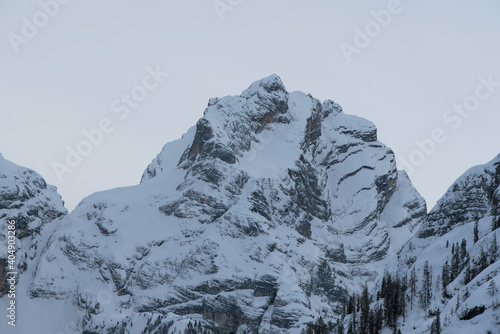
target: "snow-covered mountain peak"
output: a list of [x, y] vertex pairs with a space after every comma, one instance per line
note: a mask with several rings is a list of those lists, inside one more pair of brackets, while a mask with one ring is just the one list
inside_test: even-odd
[[[441, 310], [444, 333], [478, 333], [480, 327], [498, 332], [498, 299], [493, 300], [500, 270], [497, 245], [498, 205], [500, 198], [500, 155], [487, 164], [472, 168], [455, 182], [428, 216], [425, 203], [405, 172], [397, 170], [393, 151], [377, 139], [377, 128], [368, 120], [347, 114], [332, 100], [321, 101], [300, 91], [288, 92], [278, 76], [272, 75], [254, 83], [240, 95], [210, 99], [201, 119], [178, 140], [167, 143], [143, 173], [141, 184], [91, 194], [67, 215], [59, 195], [36, 172], [16, 165], [0, 157], [0, 217], [16, 220], [18, 268], [16, 299], [19, 333], [45, 332], [86, 333], [295, 334], [310, 333], [342, 332], [342, 325], [333, 330], [332, 321], [352, 327], [345, 332], [385, 332], [401, 329], [405, 333], [437, 333], [435, 325]], [[7, 253], [0, 251], [0, 295], [6, 292]], [[5, 242], [7, 224], [0, 224], [0, 241]], [[0, 308], [7, 309], [10, 300], [0, 296]], [[0, 333], [11, 330], [5, 321], [0, 323]], [[360, 298], [353, 294], [365, 291]]]
[[[145, 171], [140, 185], [97, 193], [88, 197], [70, 214], [61, 221], [45, 243], [44, 253], [38, 258], [36, 268], [22, 283], [35, 305], [42, 298], [66, 301], [79, 311], [72, 319], [80, 332], [143, 332], [147, 333], [172, 332], [173, 327], [183, 331], [189, 321], [196, 318], [209, 333], [297, 333], [318, 315], [336, 317], [342, 310], [349, 290], [355, 289], [364, 278], [376, 279], [383, 271], [384, 265], [393, 259], [396, 248], [410, 238], [425, 216], [425, 203], [406, 176], [397, 171], [393, 151], [377, 140], [376, 126], [367, 120], [344, 113], [338, 104], [330, 100], [322, 102], [303, 92], [287, 92], [279, 77], [272, 75], [253, 84], [240, 95], [211, 99], [202, 117], [182, 138], [166, 145]], [[105, 308], [95, 298], [103, 290], [109, 297]]]

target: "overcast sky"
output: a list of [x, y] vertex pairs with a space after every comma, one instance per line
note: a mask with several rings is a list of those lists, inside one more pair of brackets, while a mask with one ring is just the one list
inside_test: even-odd
[[[379, 139], [410, 164], [412, 181], [431, 207], [458, 176], [471, 166], [489, 161], [500, 152], [500, 87], [494, 84], [500, 81], [500, 3], [496, 0], [454, 1], [406, 0], [399, 1], [350, 0], [190, 0], [135, 1], [129, 0], [60, 0], [59, 9], [53, 6], [55, 0], [29, 1], [0, 0], [0, 151], [5, 158], [39, 172], [48, 182], [57, 186], [70, 210], [84, 197], [96, 191], [138, 183], [143, 171], [165, 143], [177, 139], [201, 117], [209, 98], [238, 94], [256, 80], [274, 73], [279, 75], [289, 91], [301, 90], [322, 100], [332, 99], [341, 104], [345, 112], [369, 119], [378, 127]], [[75, 149], [85, 138], [84, 133], [100, 126], [108, 132], [78, 166], [58, 177], [53, 167], [55, 162], [66, 164], [67, 147]], [[121, 101], [122, 95], [133, 93], [140, 101]], [[426, 143], [423, 150], [417, 147], [416, 140]], [[156, 82], [149, 72], [159, 71]]]

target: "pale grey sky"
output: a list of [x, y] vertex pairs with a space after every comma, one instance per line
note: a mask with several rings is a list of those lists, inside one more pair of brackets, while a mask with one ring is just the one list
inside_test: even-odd
[[[349, 0], [194, 0], [190, 1], [74, 0], [0, 1], [0, 111], [0, 152], [9, 160], [36, 170], [50, 183], [57, 186], [70, 210], [83, 198], [94, 192], [120, 186], [137, 184], [143, 171], [165, 143], [177, 139], [200, 118], [209, 98], [238, 94], [256, 80], [274, 73], [281, 77], [288, 90], [302, 90], [322, 100], [332, 99], [341, 104], [345, 112], [367, 118], [378, 126], [380, 139], [401, 157], [419, 164], [411, 174], [412, 181], [431, 206], [468, 167], [488, 161], [500, 152], [500, 86], [494, 86], [500, 79], [500, 4], [497, 0], [455, 1], [405, 0], [397, 1]], [[53, 162], [65, 163], [67, 145], [75, 150], [85, 137], [81, 131], [97, 128], [103, 119], [108, 132], [71, 173], [64, 173], [61, 183], [53, 169]], [[435, 150], [427, 141], [428, 156], [419, 152], [415, 140], [425, 141], [434, 133]], [[132, 94], [143, 100], [137, 103], [120, 101], [122, 94]], [[169, 76], [157, 75], [157, 82], [147, 77], [158, 68]], [[348, 63], [340, 46], [353, 52]], [[359, 36], [358, 29], [368, 31], [368, 36]], [[372, 11], [379, 13], [378, 24]]]

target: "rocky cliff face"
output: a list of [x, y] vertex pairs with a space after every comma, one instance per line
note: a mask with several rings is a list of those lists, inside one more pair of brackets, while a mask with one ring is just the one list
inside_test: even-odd
[[496, 216], [500, 199], [500, 192], [498, 189], [500, 185], [500, 154], [487, 164], [476, 166], [470, 169], [458, 179], [452, 185], [429, 214], [427, 221], [418, 234], [422, 238], [434, 235], [440, 236], [449, 231], [456, 226], [462, 225], [468, 222], [481, 219], [487, 216]]
[[181, 139], [166, 145], [145, 171], [140, 185], [95, 194], [83, 200], [75, 210], [61, 221], [44, 243], [44, 252], [32, 260], [36, 267], [22, 283], [33, 306], [43, 300], [66, 306], [68, 327], [76, 332], [95, 333], [171, 333], [195, 326], [197, 332], [220, 333], [299, 333], [306, 323], [319, 316], [334, 318], [341, 312], [349, 290], [361, 281], [378, 277], [403, 243], [408, 240], [425, 217], [425, 204], [404, 172], [397, 171], [393, 152], [377, 140], [376, 127], [367, 120], [345, 114], [340, 106], [332, 101], [322, 102], [301, 92], [288, 93], [278, 76], [272, 75], [253, 84], [239, 96], [211, 99], [203, 116]]
[[3, 246], [0, 251], [0, 295], [6, 293], [6, 272], [16, 272], [21, 275], [27, 268], [29, 264], [37, 255], [39, 245], [37, 241], [43, 227], [57, 218], [64, 216], [67, 212], [59, 195], [54, 186], [47, 185], [44, 179], [37, 173], [32, 170], [14, 164], [6, 160], [0, 154], [0, 244], [7, 246], [8, 230], [8, 221], [15, 220], [16, 247], [17, 246], [15, 270], [7, 270], [8, 248]]

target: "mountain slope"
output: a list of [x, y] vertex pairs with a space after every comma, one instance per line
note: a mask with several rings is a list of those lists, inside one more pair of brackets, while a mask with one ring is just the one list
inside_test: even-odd
[[[287, 92], [279, 77], [273, 75], [254, 83], [239, 96], [211, 99], [203, 117], [180, 139], [166, 145], [145, 171], [140, 185], [93, 194], [83, 200], [73, 212], [64, 218], [39, 243], [44, 245], [44, 252], [32, 260], [34, 269], [20, 279], [20, 290], [27, 293], [21, 299], [30, 306], [24, 310], [44, 316], [43, 329], [93, 333], [171, 333], [194, 327], [209, 333], [298, 333], [317, 316], [335, 318], [341, 313], [349, 292], [365, 279], [375, 280], [395, 257], [395, 251], [411, 237], [425, 217], [425, 203], [404, 172], [397, 171], [393, 152], [377, 140], [376, 127], [369, 121], [343, 113], [341, 107], [333, 101], [322, 102], [301, 92]], [[61, 312], [57, 318], [45, 309], [47, 304]]]

